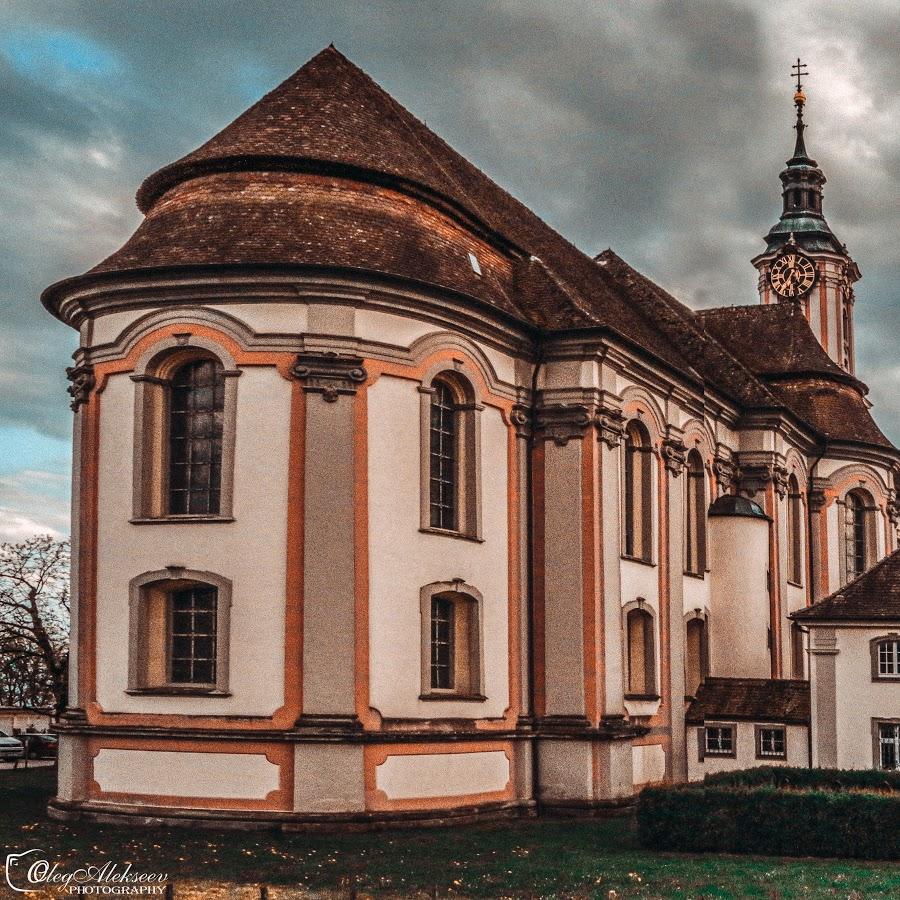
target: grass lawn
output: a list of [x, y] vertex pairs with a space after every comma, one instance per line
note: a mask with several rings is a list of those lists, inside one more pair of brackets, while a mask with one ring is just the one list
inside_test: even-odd
[[[651, 853], [636, 847], [629, 819], [570, 822], [548, 820], [443, 829], [399, 830], [343, 835], [219, 832], [179, 829], [155, 830], [55, 823], [47, 819], [43, 809], [54, 788], [55, 769], [0, 772], [0, 846], [10, 853], [39, 847], [66, 869], [84, 863], [131, 862], [135, 871], [167, 872], [176, 886], [175, 898], [259, 897], [258, 891], [242, 892], [235, 885], [270, 885], [269, 898], [350, 896], [409, 897], [456, 896], [489, 897], [764, 897], [771, 898], [900, 896], [900, 864], [848, 861]], [[233, 887], [220, 891], [213, 886], [219, 882]]]

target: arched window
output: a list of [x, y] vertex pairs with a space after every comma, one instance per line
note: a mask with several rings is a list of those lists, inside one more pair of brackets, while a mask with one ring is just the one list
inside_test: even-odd
[[457, 403], [452, 388], [445, 381], [436, 381], [431, 401], [430, 452], [431, 466], [430, 470], [431, 526], [449, 530], [457, 530], [458, 515], [459, 455], [459, 436]]
[[874, 518], [874, 504], [870, 496], [863, 490], [853, 490], [845, 496], [844, 506], [843, 540], [844, 580], [845, 584], [862, 574], [874, 561], [875, 549]]
[[804, 634], [803, 630], [799, 623], [793, 622], [791, 626], [791, 650], [792, 678], [801, 680], [805, 678], [805, 657]]
[[802, 584], [803, 552], [802, 547], [803, 524], [802, 507], [802, 500], [798, 481], [795, 475], [791, 474], [788, 483], [787, 514], [787, 570], [788, 580], [795, 585]]
[[422, 621], [423, 625], [422, 646], [422, 699], [438, 699], [449, 696], [470, 699], [481, 698], [481, 655], [479, 618], [480, 595], [474, 588], [454, 583], [435, 583], [422, 589]]
[[626, 622], [628, 667], [627, 684], [627, 695], [637, 697], [656, 696], [654, 622], [650, 612], [642, 608], [634, 608], [627, 613]]
[[131, 618], [129, 660], [129, 690], [150, 693], [221, 692], [227, 690], [228, 628], [231, 586], [228, 580], [210, 573], [170, 569], [140, 576], [131, 582]]
[[164, 349], [131, 376], [136, 383], [135, 411], [133, 520], [190, 517], [218, 519], [230, 518], [232, 510], [234, 449], [236, 428], [237, 369], [227, 354], [228, 366], [212, 350], [202, 347], [167, 346], [162, 341]]
[[478, 461], [479, 443], [477, 414], [481, 408], [475, 403], [472, 385], [456, 372], [446, 372], [436, 377], [427, 391], [427, 438], [422, 445], [427, 448], [427, 458], [423, 457], [423, 485], [427, 485], [427, 492], [423, 492], [422, 520], [421, 527], [460, 534], [469, 537], [479, 537], [478, 495], [479, 489]]
[[687, 458], [687, 468], [685, 508], [685, 573], [702, 576], [706, 568], [706, 513], [707, 509], [704, 465], [700, 453], [696, 450], [691, 450]]
[[630, 421], [626, 427], [624, 441], [623, 530], [624, 534], [623, 549], [625, 556], [648, 562], [652, 559], [652, 491], [651, 446], [649, 434], [644, 426], [636, 421]]
[[702, 618], [697, 617], [689, 620], [686, 626], [686, 644], [685, 648], [686, 670], [686, 680], [685, 691], [687, 695], [695, 696], [697, 689], [701, 682], [708, 674], [708, 648], [706, 628], [706, 621]]
[[217, 359], [194, 359], [178, 367], [172, 375], [169, 400], [168, 457], [168, 514], [183, 514], [218, 515], [220, 508], [225, 380], [223, 366]]

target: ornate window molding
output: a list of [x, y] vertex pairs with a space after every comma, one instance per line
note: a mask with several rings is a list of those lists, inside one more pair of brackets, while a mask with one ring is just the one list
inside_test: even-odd
[[[230, 354], [214, 342], [185, 332], [158, 343], [139, 360], [131, 377], [135, 384], [135, 400], [132, 511], [132, 522], [136, 524], [165, 522], [231, 521], [233, 510], [234, 457], [237, 410], [237, 378], [240, 374]], [[170, 501], [172, 396], [175, 377], [183, 367], [205, 360], [212, 361], [221, 366], [220, 375], [224, 379], [221, 409], [221, 440], [218, 509], [206, 512], [173, 512]]]
[[846, 585], [872, 566], [877, 561], [877, 507], [871, 493], [861, 488], [854, 488], [837, 501], [839, 513], [840, 540], [839, 567], [841, 585]]
[[[187, 695], [224, 695], [228, 693], [229, 679], [230, 610], [233, 590], [229, 580], [213, 573], [172, 566], [165, 569], [142, 574], [132, 579], [129, 586], [129, 617], [128, 692], [142, 694]], [[180, 650], [174, 646], [179, 632], [173, 629], [173, 597], [194, 588], [207, 588], [214, 592], [214, 620], [196, 624], [189, 630], [214, 637], [214, 679], [207, 683], [196, 683], [173, 676], [172, 665], [173, 657], [193, 653], [193, 649]]]
[[479, 541], [482, 537], [481, 492], [481, 415], [485, 406], [478, 402], [472, 382], [456, 369], [440, 369], [429, 374], [420, 387], [420, 531]]
[[625, 699], [650, 700], [659, 700], [659, 692], [657, 684], [656, 639], [656, 625], [654, 611], [645, 601], [639, 599], [623, 607], [626, 659]]
[[420, 699], [430, 701], [455, 700], [484, 701], [483, 668], [483, 596], [476, 588], [459, 580], [445, 582], [437, 582], [424, 586], [420, 591], [421, 623], [421, 674]]

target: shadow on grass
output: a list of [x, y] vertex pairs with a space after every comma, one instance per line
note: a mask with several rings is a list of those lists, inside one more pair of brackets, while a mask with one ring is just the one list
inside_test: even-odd
[[87, 863], [130, 862], [135, 871], [167, 872], [178, 887], [176, 897], [258, 896], [224, 886], [269, 884], [271, 897], [371, 895], [401, 897], [457, 896], [488, 897], [857, 897], [900, 896], [900, 865], [822, 860], [651, 853], [636, 846], [631, 820], [619, 818], [586, 821], [530, 820], [491, 825], [327, 835], [141, 828], [55, 823], [46, 818], [45, 806], [55, 787], [55, 769], [0, 772], [0, 842], [10, 853], [40, 847], [64, 869]]

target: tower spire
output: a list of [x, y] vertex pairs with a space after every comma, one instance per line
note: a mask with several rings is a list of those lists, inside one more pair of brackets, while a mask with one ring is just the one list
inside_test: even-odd
[[796, 107], [797, 121], [794, 127], [797, 133], [794, 154], [788, 164], [803, 161], [808, 161], [815, 165], [814, 161], [809, 160], [806, 149], [803, 135], [806, 127], [803, 118], [803, 110], [806, 100], [806, 96], [802, 88], [802, 77], [808, 74], [808, 65], [802, 63], [798, 56], [796, 64], [792, 65], [792, 77], [796, 77], [797, 85], [793, 100]]

